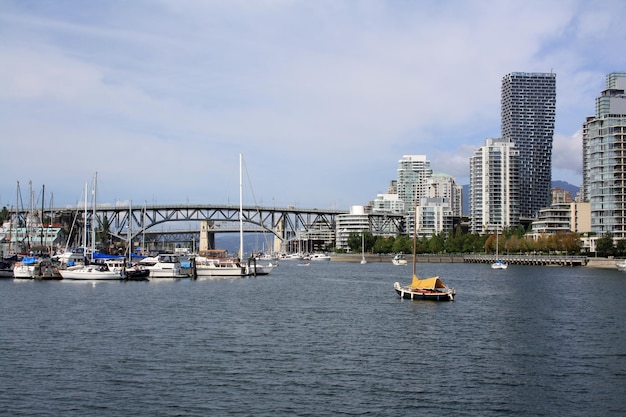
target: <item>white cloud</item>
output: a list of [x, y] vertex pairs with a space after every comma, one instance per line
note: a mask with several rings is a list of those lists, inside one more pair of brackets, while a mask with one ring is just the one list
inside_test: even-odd
[[[553, 156], [555, 180], [580, 176], [580, 141], [571, 135], [591, 112], [607, 73], [626, 69], [626, 57], [616, 53], [626, 35], [619, 13], [625, 10], [621, 2], [590, 3], [579, 1], [554, 2], [442, 2], [336, 1], [297, 2], [288, 0], [251, 2], [142, 1], [121, 4], [95, 3], [78, 8], [73, 2], [24, 7], [21, 1], [0, 5], [0, 56], [5, 57], [0, 68], [0, 137], [9, 138], [15, 149], [54, 149], [29, 156], [32, 164], [27, 175], [53, 189], [65, 188], [68, 180], [75, 179], [77, 189], [66, 197], [70, 201], [97, 168], [107, 199], [223, 202], [237, 197], [236, 155], [242, 151], [255, 173], [256, 195], [286, 204], [347, 207], [366, 202], [385, 190], [403, 154], [427, 154], [435, 171], [448, 173], [461, 181], [468, 176], [468, 157], [490, 137], [500, 136], [500, 82], [510, 71], [551, 71], [557, 72], [557, 119]], [[18, 160], [2, 164], [0, 194], [5, 201], [13, 192], [15, 175], [25, 175]], [[141, 179], [141, 186], [125, 185], [128, 178]]]

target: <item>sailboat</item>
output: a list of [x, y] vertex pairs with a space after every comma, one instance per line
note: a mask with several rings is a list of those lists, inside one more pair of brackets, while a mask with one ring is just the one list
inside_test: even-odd
[[499, 236], [499, 232], [497, 228], [496, 233], [496, 247], [495, 262], [490, 265], [494, 269], [507, 269], [508, 265], [505, 261], [501, 260], [498, 255], [499, 251], [499, 242], [498, 238]]
[[273, 268], [273, 265], [261, 265], [256, 263], [256, 259], [251, 259], [247, 265], [242, 261], [243, 257], [243, 158], [243, 154], [239, 153], [239, 160], [240, 169], [239, 176], [239, 189], [240, 193], [239, 210], [239, 247], [238, 256], [235, 258], [228, 256], [228, 251], [221, 249], [201, 251], [195, 259], [196, 276], [200, 279], [211, 277], [240, 277], [254, 275], [268, 275]]
[[364, 235], [362, 232], [362, 258], [360, 262], [362, 264], [366, 264], [367, 262], [366, 258], [365, 260], [364, 242]]
[[[104, 259], [103, 263], [96, 264], [92, 263], [79, 267], [64, 269], [59, 269], [60, 274], [64, 280], [99, 281], [102, 280], [119, 280], [124, 276], [125, 261], [118, 259]], [[96, 213], [96, 199], [97, 173], [95, 173], [93, 181], [92, 200], [93, 205], [91, 239], [91, 260], [93, 263], [95, 252]], [[87, 209], [87, 186], [85, 186], [85, 248], [87, 239], [86, 231]]]
[[418, 300], [449, 301], [453, 301], [457, 290], [450, 288], [437, 276], [421, 279], [416, 274], [416, 258], [417, 236], [417, 227], [415, 227], [413, 239], [413, 272], [411, 284], [403, 286], [398, 282], [394, 282], [394, 288], [397, 294], [403, 299]]

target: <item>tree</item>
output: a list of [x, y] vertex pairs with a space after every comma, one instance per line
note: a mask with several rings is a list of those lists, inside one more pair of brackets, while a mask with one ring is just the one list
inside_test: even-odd
[[347, 244], [352, 252], [360, 252], [361, 246], [361, 234], [356, 232], [351, 232], [348, 237]]
[[377, 253], [390, 253], [393, 251], [392, 248], [395, 238], [393, 237], [378, 237], [375, 242], [372, 248], [372, 252]]
[[433, 253], [438, 254], [443, 252], [445, 247], [444, 242], [444, 237], [440, 234], [436, 234], [429, 240], [429, 244], [428, 246], [430, 250], [430, 253]]
[[613, 256], [615, 253], [615, 248], [613, 240], [613, 237], [611, 233], [607, 233], [605, 236], [597, 240], [596, 245], [596, 251], [598, 255], [603, 256]]
[[1, 224], [8, 220], [10, 215], [5, 205], [0, 212], [0, 224]]
[[392, 247], [392, 253], [412, 253], [413, 245], [412, 239], [410, 239], [406, 236], [400, 234], [395, 240]]
[[626, 254], [626, 239], [621, 239], [617, 241], [616, 248], [616, 256], [625, 256]]

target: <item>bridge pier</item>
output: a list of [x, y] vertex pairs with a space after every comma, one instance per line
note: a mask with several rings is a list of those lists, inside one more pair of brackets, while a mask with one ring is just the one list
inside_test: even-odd
[[200, 251], [214, 249], [218, 249], [215, 246], [215, 233], [210, 231], [214, 229], [214, 221], [201, 221], [200, 234], [199, 249]]

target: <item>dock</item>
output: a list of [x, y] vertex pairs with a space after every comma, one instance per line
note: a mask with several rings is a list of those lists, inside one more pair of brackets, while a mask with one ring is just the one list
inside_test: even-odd
[[[569, 256], [547, 255], [502, 255], [497, 258], [513, 265], [527, 265], [550, 266], [566, 266], [571, 267], [582, 266], [586, 266], [588, 262], [588, 257], [584, 256]], [[490, 264], [496, 261], [496, 255], [465, 255], [463, 257], [465, 263], [488, 263]]]
[[[594, 267], [615, 267], [615, 260], [610, 261], [610, 266], [601, 265], [596, 261], [585, 256], [538, 255], [502, 255], [497, 258], [505, 261], [509, 264], [514, 265], [558, 266], [571, 267], [591, 266]], [[490, 264], [496, 261], [496, 256], [483, 254], [479, 255], [447, 254], [421, 254], [416, 256], [416, 263], [481, 263]], [[330, 261], [339, 262], [360, 262], [361, 258], [361, 254], [333, 254]], [[368, 263], [373, 262], [391, 262], [393, 255], [385, 254], [366, 254], [365, 257]], [[410, 265], [412, 261], [412, 256], [408, 254], [405, 256]]]

